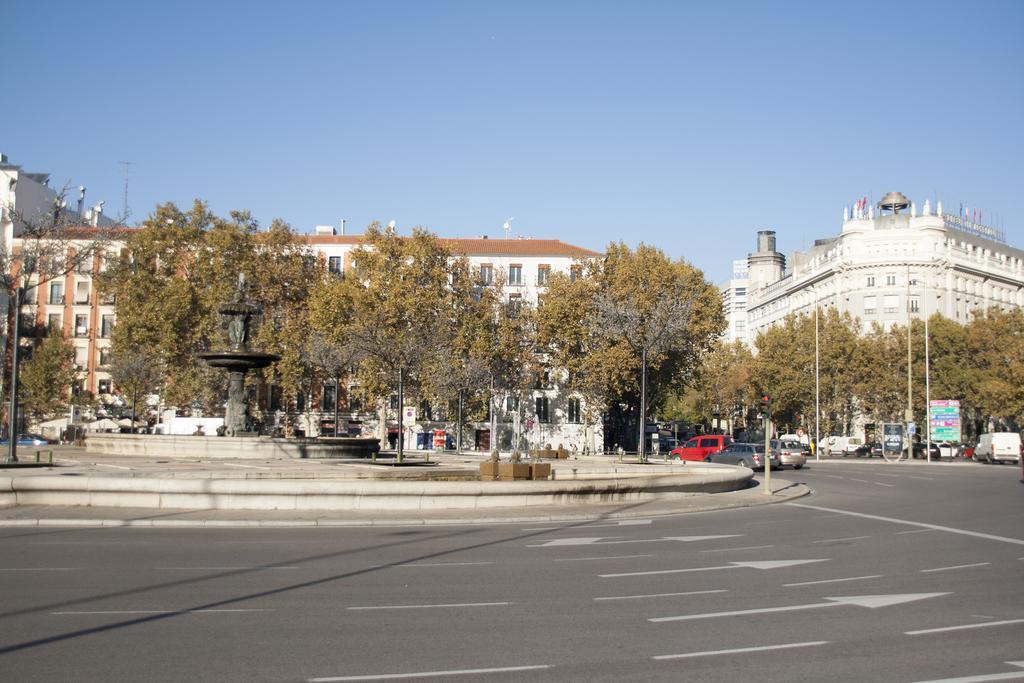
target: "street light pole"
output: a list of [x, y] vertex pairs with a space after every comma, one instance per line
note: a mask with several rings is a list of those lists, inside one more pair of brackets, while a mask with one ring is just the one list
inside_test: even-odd
[[820, 359], [819, 344], [818, 299], [817, 290], [814, 288], [815, 304], [814, 315], [815, 337], [815, 435], [814, 450], [816, 462], [820, 462], [820, 430], [819, 426], [820, 414]]
[[925, 366], [925, 391], [926, 395], [925, 408], [926, 451], [927, 462], [931, 463], [931, 452], [930, 448], [931, 444], [930, 432], [931, 428], [930, 397], [929, 338], [929, 325], [927, 303], [927, 291], [925, 291], [923, 296], [924, 330]]
[[[913, 421], [912, 390], [912, 363], [911, 340], [911, 326], [910, 291], [911, 283], [909, 265], [908, 268], [907, 293], [906, 311], [907, 309], [907, 405], [905, 415], [905, 421], [907, 425], [908, 432]], [[908, 433], [907, 448], [907, 457], [908, 461], [913, 458], [912, 441], [911, 435]]]
[[642, 350], [642, 364], [641, 383], [640, 406], [640, 420], [638, 455], [638, 461], [643, 462], [645, 458], [645, 410], [646, 406], [645, 402], [646, 384], [646, 346]]
[[17, 462], [17, 444], [19, 432], [18, 427], [18, 389], [19, 367], [20, 331], [20, 315], [25, 290], [22, 286], [15, 289], [15, 304], [13, 320], [13, 333], [12, 366], [10, 388], [10, 406], [8, 416], [8, 431], [9, 445], [7, 462], [12, 463]]

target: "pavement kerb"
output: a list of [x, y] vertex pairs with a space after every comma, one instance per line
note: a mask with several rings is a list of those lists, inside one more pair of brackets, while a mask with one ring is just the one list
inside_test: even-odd
[[[358, 516], [342, 517], [334, 515], [310, 516], [307, 510], [301, 519], [289, 519], [282, 516], [297, 511], [282, 511], [276, 515], [271, 511], [221, 510], [161, 510], [161, 519], [152, 518], [153, 510], [128, 510], [120, 508], [93, 509], [88, 507], [48, 509], [46, 515], [19, 517], [0, 517], [0, 528], [65, 527], [120, 528], [319, 528], [472, 525], [489, 525], [517, 523], [566, 523], [605, 520], [667, 517], [700, 512], [742, 508], [788, 502], [812, 493], [807, 485], [775, 479], [775, 492], [767, 497], [759, 487], [724, 493], [707, 494], [665, 493], [654, 500], [622, 510], [621, 506], [591, 505], [527, 510], [523, 508], [492, 508], [489, 515], [473, 515], [471, 510], [437, 510], [433, 515], [411, 516], [395, 513], [361, 511]], [[18, 506], [0, 509], [0, 515], [18, 515]], [[96, 516], [97, 512], [106, 513], [109, 517]], [[176, 514], [181, 518], [167, 517]]]

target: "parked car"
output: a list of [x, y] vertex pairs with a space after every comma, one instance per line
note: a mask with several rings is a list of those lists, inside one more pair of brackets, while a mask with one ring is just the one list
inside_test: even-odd
[[1019, 463], [1021, 456], [1021, 439], [1019, 433], [1010, 432], [981, 433], [973, 454], [973, 460], [993, 463], [1006, 461], [1007, 462]]
[[[56, 441], [41, 435], [30, 433], [26, 433], [19, 436], [17, 440], [17, 445], [42, 445], [55, 444]], [[9, 445], [9, 439], [5, 437], [6, 438], [0, 439], [0, 445]]]
[[[720, 452], [706, 456], [706, 462], [735, 465], [746, 467], [755, 470], [763, 470], [765, 459], [765, 445], [761, 443], [732, 443]], [[771, 469], [782, 469], [782, 464], [778, 451], [773, 450], [771, 460]]]
[[[916, 459], [925, 459], [929, 456], [926, 455], [926, 442], [914, 442], [912, 457]], [[937, 443], [933, 442], [930, 445], [930, 457], [934, 460], [938, 460], [942, 457]]]
[[801, 469], [804, 465], [809, 454], [809, 446], [794, 440], [777, 439], [769, 442], [774, 453], [777, 450], [780, 462], [780, 466], [790, 465], [795, 469]]
[[683, 445], [672, 450], [670, 456], [681, 460], [704, 461], [708, 455], [719, 452], [734, 442], [733, 438], [725, 435], [702, 435], [690, 439]]
[[937, 443], [941, 456], [951, 459], [962, 456], [964, 451], [964, 447], [962, 444], [958, 444], [951, 442], [946, 441]]

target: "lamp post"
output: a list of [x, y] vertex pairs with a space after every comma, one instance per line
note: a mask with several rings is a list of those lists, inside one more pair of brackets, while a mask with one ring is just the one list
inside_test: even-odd
[[911, 340], [911, 322], [910, 289], [912, 282], [917, 282], [910, 279], [910, 269], [908, 265], [907, 290], [907, 301], [906, 305], [907, 315], [907, 405], [905, 413], [905, 421], [907, 425], [908, 432], [907, 447], [907, 458], [909, 462], [913, 457], [912, 442], [912, 438], [909, 432], [910, 426], [913, 422], [912, 389], [912, 363]]
[[814, 326], [815, 374], [815, 410], [814, 433], [814, 452], [816, 462], [820, 462], [820, 364], [819, 331], [818, 309], [819, 305], [817, 286], [811, 286], [807, 288], [814, 294]]

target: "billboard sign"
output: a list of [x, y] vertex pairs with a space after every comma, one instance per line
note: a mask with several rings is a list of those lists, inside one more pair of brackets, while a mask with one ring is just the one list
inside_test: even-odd
[[887, 423], [883, 425], [883, 437], [882, 442], [884, 454], [897, 454], [902, 452], [904, 448], [903, 433], [904, 425], [899, 423]]
[[962, 440], [960, 406], [960, 402], [956, 400], [931, 400], [929, 407], [929, 421], [930, 437], [932, 441], [947, 441], [958, 442]]

